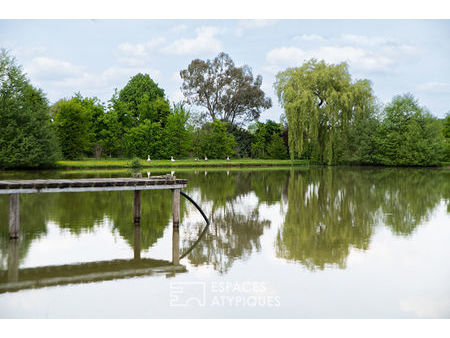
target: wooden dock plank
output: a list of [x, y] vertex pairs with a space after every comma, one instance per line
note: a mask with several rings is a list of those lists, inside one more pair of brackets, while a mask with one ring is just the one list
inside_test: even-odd
[[170, 175], [147, 178], [111, 178], [65, 179], [54, 179], [44, 180], [40, 179], [32, 180], [10, 180], [0, 181], [0, 194], [8, 193], [9, 190], [13, 193], [28, 193], [45, 191], [50, 192], [54, 190], [63, 192], [65, 190], [74, 191], [91, 188], [100, 191], [104, 188], [107, 190], [113, 186], [115, 190], [119, 190], [122, 186], [126, 191], [135, 187], [140, 190], [145, 189], [170, 189], [170, 185], [187, 185], [187, 179], [177, 179]]

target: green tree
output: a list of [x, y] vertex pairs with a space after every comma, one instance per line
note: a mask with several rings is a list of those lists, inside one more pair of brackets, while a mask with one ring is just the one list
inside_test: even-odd
[[164, 146], [165, 150], [164, 157], [169, 159], [171, 156], [178, 157], [182, 157], [187, 156], [188, 152], [192, 147], [192, 136], [188, 126], [189, 112], [185, 110], [182, 104], [176, 104], [168, 116], [166, 124], [164, 128]]
[[269, 144], [267, 148], [267, 152], [270, 158], [275, 159], [286, 159], [287, 157], [287, 150], [282, 137], [277, 134], [278, 133], [273, 133], [271, 138], [271, 142]]
[[441, 127], [439, 121], [423, 108], [419, 105], [417, 100], [410, 94], [403, 95], [394, 97], [391, 103], [386, 106], [384, 110], [384, 117], [378, 131], [377, 152], [376, 159], [378, 163], [385, 165], [408, 165], [423, 166], [438, 165], [443, 157], [443, 147], [444, 141]]
[[222, 52], [212, 60], [205, 61], [198, 59], [193, 60], [190, 64], [187, 69], [181, 71], [179, 76], [183, 79], [182, 90], [188, 103], [205, 108], [212, 121], [219, 120], [236, 124], [241, 124], [258, 119], [262, 110], [271, 107], [271, 99], [267, 97], [261, 89], [262, 77], [259, 75], [254, 79], [251, 68], [246, 65], [241, 67], [236, 67], [230, 56]]
[[78, 99], [74, 98], [69, 100], [63, 99], [59, 101], [52, 106], [52, 113], [59, 143], [64, 159], [75, 159], [87, 154], [91, 154], [91, 141], [92, 137], [91, 132], [91, 121], [89, 112]]
[[194, 154], [201, 157], [206, 156], [212, 159], [223, 159], [228, 156], [232, 156], [234, 152], [233, 149], [236, 145], [236, 142], [232, 134], [228, 134], [226, 130], [226, 122], [216, 121], [205, 124], [201, 129], [197, 129], [194, 134], [193, 145]]
[[[169, 111], [169, 105], [167, 101], [166, 104], [165, 109], [160, 106], [165, 104], [159, 99], [164, 99], [165, 94], [163, 89], [159, 88], [157, 84], [152, 80], [148, 74], [143, 74], [139, 73], [131, 78], [125, 87], [118, 93], [118, 100], [122, 105], [118, 111], [122, 115], [120, 120], [124, 127], [133, 127], [137, 125], [140, 119], [151, 119], [153, 123], [160, 121]], [[164, 115], [159, 118], [154, 118], [161, 113]]]
[[[156, 158], [165, 158], [165, 149], [159, 149], [157, 150], [146, 141], [142, 139], [148, 132], [154, 142], [157, 139], [158, 146], [164, 146], [165, 144], [162, 139], [161, 129], [165, 128], [168, 118], [171, 113], [171, 109], [169, 103], [165, 98], [164, 90], [153, 81], [148, 74], [143, 74], [139, 73], [131, 78], [125, 87], [118, 91], [116, 90], [110, 101], [107, 120], [114, 133], [105, 132], [106, 140], [113, 150], [112, 153], [119, 153], [126, 156], [133, 156], [146, 157], [150, 155]], [[138, 141], [139, 146], [132, 144], [132, 140]]]
[[447, 114], [444, 120], [444, 122], [443, 131], [445, 140], [444, 141], [445, 161], [450, 161], [450, 112], [447, 112]]
[[102, 152], [110, 156], [116, 156], [120, 154], [122, 149], [121, 139], [120, 134], [121, 128], [117, 114], [116, 110], [108, 110], [102, 116], [97, 122], [100, 126], [99, 131], [97, 135], [97, 141], [101, 148]]
[[233, 149], [235, 153], [238, 158], [247, 158], [251, 157], [251, 146], [254, 141], [254, 137], [252, 133], [245, 129], [229, 123], [227, 126], [227, 133], [231, 134], [235, 137], [236, 145], [234, 149]]
[[158, 122], [151, 122], [150, 120], [146, 120], [137, 126], [130, 129], [124, 138], [125, 147], [127, 152], [131, 156], [136, 156], [141, 158], [145, 158], [149, 155], [154, 158], [164, 158], [163, 147], [163, 138], [162, 140], [163, 130], [161, 124]]
[[[252, 145], [252, 153], [254, 157], [261, 158], [285, 158], [281, 154], [283, 147], [285, 153], [286, 149], [284, 142], [281, 138], [282, 134], [282, 129], [281, 125], [271, 120], [268, 120], [264, 123], [259, 122], [256, 124], [256, 128], [254, 132], [254, 139], [255, 141]], [[269, 147], [271, 147], [271, 153], [269, 153]]]
[[275, 86], [279, 100], [284, 108], [288, 122], [289, 132], [289, 148], [291, 160], [296, 155], [301, 156], [306, 148], [304, 143], [310, 143], [312, 159], [334, 165], [340, 159], [337, 145], [341, 137], [346, 134], [350, 123], [355, 117], [373, 106], [373, 98], [371, 85], [368, 80], [351, 81], [351, 77], [349, 73], [347, 64], [329, 65], [324, 62], [312, 59], [298, 68], [290, 68], [277, 74]]
[[[105, 107], [96, 96], [91, 98], [87, 97], [84, 98], [79, 92], [73, 98], [74, 101], [80, 103], [84, 110], [86, 115], [89, 120], [88, 127], [88, 143], [87, 148], [98, 158], [102, 156], [103, 151], [105, 147], [102, 137], [105, 133], [103, 132], [106, 128], [111, 126], [106, 124], [104, 119], [105, 113]], [[66, 137], [70, 137], [70, 135], [66, 135]]]
[[32, 168], [53, 166], [58, 158], [59, 154], [55, 134], [51, 124], [47, 99], [41, 90], [36, 88], [31, 85], [20, 67], [16, 64], [16, 60], [4, 50], [0, 50], [0, 168]]
[[338, 144], [337, 145], [337, 152], [339, 155], [339, 163], [352, 164], [359, 164], [372, 165], [379, 164], [376, 157], [377, 147], [377, 143], [379, 138], [378, 129], [380, 125], [380, 121], [378, 115], [379, 107], [374, 102], [371, 109], [370, 106], [355, 117], [344, 135], [340, 135]]

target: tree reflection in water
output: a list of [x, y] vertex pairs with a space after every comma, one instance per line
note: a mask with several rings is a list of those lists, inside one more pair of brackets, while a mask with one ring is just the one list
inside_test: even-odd
[[[43, 194], [22, 194], [20, 198], [21, 220], [19, 261], [24, 258], [33, 240], [39, 238], [47, 233], [47, 222], [51, 221], [58, 225], [61, 229], [65, 229], [76, 235], [87, 232], [94, 231], [95, 226], [102, 224], [107, 219], [112, 226], [112, 231], [117, 231], [132, 248], [134, 242], [133, 213], [133, 192], [127, 191], [118, 192], [87, 192]], [[155, 244], [157, 240], [163, 236], [164, 230], [170, 222], [172, 216], [171, 191], [144, 191], [142, 195], [141, 218], [141, 249], [146, 250]], [[7, 256], [9, 237], [8, 226], [9, 204], [8, 195], [0, 195], [0, 268], [5, 268]], [[184, 207], [182, 202], [181, 207], [181, 216], [183, 217]]]
[[[441, 201], [445, 199], [449, 212], [450, 198], [450, 170], [323, 167], [311, 168], [302, 167], [289, 170], [277, 170], [267, 169], [188, 171], [178, 175], [189, 179], [187, 193], [193, 197], [207, 213], [211, 223], [204, 236], [187, 256], [190, 263], [196, 266], [208, 263], [221, 273], [226, 273], [237, 260], [244, 260], [261, 249], [261, 237], [266, 229], [271, 226], [270, 221], [261, 217], [261, 209], [279, 203], [281, 208], [287, 204], [287, 211], [281, 210], [277, 216], [284, 219], [274, 241], [277, 257], [301, 263], [310, 270], [323, 269], [328, 266], [344, 268], [351, 248], [367, 250], [377, 225], [386, 225], [396, 236], [410, 236], [420, 224], [424, 223]], [[32, 241], [46, 234], [48, 221], [52, 222], [76, 235], [84, 232], [95, 231], [95, 226], [109, 220], [113, 230], [117, 232], [133, 248], [133, 192], [87, 192], [85, 193], [27, 194], [21, 195], [21, 235], [19, 261], [25, 258]], [[171, 220], [171, 191], [150, 191], [142, 193], [141, 249], [145, 250], [153, 246], [164, 233]], [[191, 247], [204, 228], [204, 222], [192, 217], [197, 211], [187, 207], [186, 201], [181, 199], [182, 253]], [[9, 237], [8, 232], [8, 196], [0, 194], [0, 269], [6, 269]]]
[[319, 168], [306, 171], [291, 171], [288, 188], [288, 208], [283, 226], [278, 232], [276, 240], [276, 250], [279, 257], [299, 262], [311, 270], [322, 269], [329, 265], [345, 268], [347, 257], [351, 248], [367, 250], [376, 224], [387, 225], [395, 235], [410, 236], [418, 225], [426, 221], [433, 210], [448, 193], [449, 171], [426, 169]]
[[[204, 264], [208, 264], [221, 273], [226, 273], [236, 260], [246, 260], [253, 252], [261, 250], [260, 238], [265, 228], [270, 226], [270, 221], [261, 219], [258, 209], [258, 204], [252, 206], [248, 200], [253, 191], [254, 181], [261, 177], [250, 171], [233, 171], [228, 173], [222, 172], [210, 172], [206, 175], [198, 174], [189, 176], [189, 191], [199, 191], [201, 205], [206, 211], [211, 223], [205, 234], [187, 257], [190, 263], [196, 266]], [[183, 223], [187, 235], [183, 239], [182, 245], [184, 252], [193, 245], [205, 226], [204, 222]], [[207, 211], [206, 206], [209, 206]]]

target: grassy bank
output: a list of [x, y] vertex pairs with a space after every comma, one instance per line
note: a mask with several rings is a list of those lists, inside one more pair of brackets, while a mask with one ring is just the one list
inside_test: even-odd
[[[289, 160], [271, 160], [247, 159], [215, 160], [211, 160], [205, 161], [201, 159], [197, 161], [193, 159], [181, 159], [173, 162], [169, 160], [153, 160], [149, 162], [145, 160], [140, 160], [140, 163], [143, 168], [180, 168], [203, 167], [244, 167], [275, 166], [308, 165], [310, 161], [304, 160], [295, 160], [292, 162]], [[63, 169], [86, 168], [129, 168], [131, 164], [131, 159], [82, 159], [84, 160], [62, 161], [57, 162], [57, 168]]]

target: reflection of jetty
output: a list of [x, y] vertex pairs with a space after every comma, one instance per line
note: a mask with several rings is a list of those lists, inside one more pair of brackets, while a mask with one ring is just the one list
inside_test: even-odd
[[150, 259], [128, 260], [117, 260], [85, 263], [66, 265], [52, 266], [18, 269], [10, 266], [8, 271], [0, 271], [0, 293], [15, 291], [31, 288], [37, 288], [58, 285], [86, 283], [141, 276], [151, 275], [160, 273], [171, 274], [178, 272], [186, 272], [186, 268], [181, 265], [174, 265], [167, 261]]
[[169, 277], [177, 273], [187, 271], [185, 266], [179, 264], [179, 227], [175, 222], [173, 227], [172, 246], [172, 262], [160, 260], [141, 258], [141, 227], [139, 223], [134, 223], [133, 240], [133, 245], [134, 259], [121, 259], [106, 261], [28, 268], [19, 269], [19, 251], [21, 239], [17, 238], [11, 238], [8, 243], [8, 251], [7, 270], [0, 271], [0, 293], [18, 291], [23, 289], [47, 287], [49, 286], [95, 282], [149, 275], [160, 274], [165, 274]]

